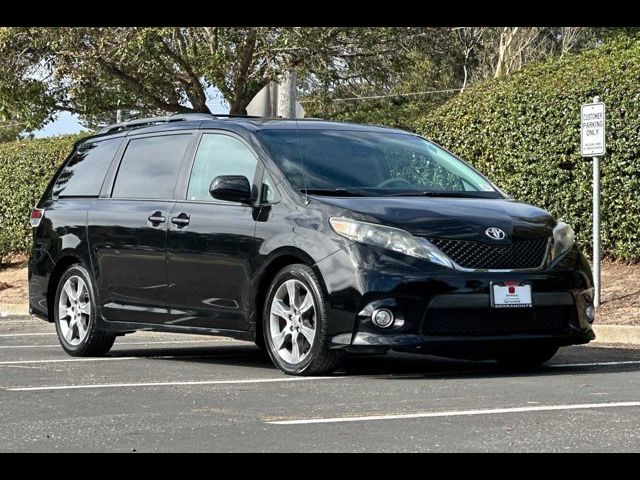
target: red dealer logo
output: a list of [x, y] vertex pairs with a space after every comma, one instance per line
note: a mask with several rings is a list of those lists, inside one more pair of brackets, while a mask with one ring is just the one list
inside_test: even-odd
[[514, 281], [508, 281], [503, 284], [507, 289], [509, 295], [514, 295], [516, 292], [516, 287], [518, 284], [518, 282]]

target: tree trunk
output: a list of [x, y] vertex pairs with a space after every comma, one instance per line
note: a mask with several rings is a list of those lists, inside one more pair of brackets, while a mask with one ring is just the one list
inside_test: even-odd
[[464, 76], [463, 84], [461, 89], [460, 92], [461, 93], [465, 90], [467, 82], [468, 74], [466, 62], [466, 60], [465, 59], [465, 64], [463, 64]]
[[211, 113], [211, 111], [208, 106], [205, 105], [207, 104], [202, 104], [193, 107], [193, 111], [199, 113]]
[[237, 99], [239, 100], [229, 101], [229, 115], [247, 115], [246, 108], [249, 103], [251, 99], [245, 101], [244, 99]]
[[233, 98], [228, 100], [229, 104], [229, 114], [234, 115], [247, 115], [246, 109], [248, 105], [263, 87], [264, 87], [270, 82], [266, 78], [257, 83], [252, 83], [251, 85], [247, 85], [245, 91], [239, 91], [234, 93]]
[[511, 45], [519, 27], [504, 27], [503, 31], [500, 36], [500, 43], [499, 47], [498, 58], [495, 69], [494, 77], [496, 78], [509, 73], [509, 65], [511, 61]]

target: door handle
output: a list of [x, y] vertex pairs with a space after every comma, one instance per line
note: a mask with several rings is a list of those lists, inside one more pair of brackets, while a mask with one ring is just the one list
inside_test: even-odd
[[190, 216], [183, 212], [178, 215], [171, 218], [171, 222], [175, 225], [179, 227], [183, 227], [189, 224], [190, 220]]
[[152, 223], [155, 226], [166, 221], [166, 217], [159, 211], [157, 211], [148, 217], [148, 221]]

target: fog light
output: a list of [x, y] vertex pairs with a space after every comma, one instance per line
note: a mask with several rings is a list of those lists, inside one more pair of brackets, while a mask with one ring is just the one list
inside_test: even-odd
[[587, 318], [589, 322], [593, 322], [593, 321], [595, 317], [595, 309], [592, 305], [588, 305], [585, 309], [585, 315]]
[[389, 310], [384, 308], [374, 310], [371, 316], [372, 322], [377, 326], [381, 328], [386, 328], [390, 327], [393, 323], [394, 317], [393, 313]]

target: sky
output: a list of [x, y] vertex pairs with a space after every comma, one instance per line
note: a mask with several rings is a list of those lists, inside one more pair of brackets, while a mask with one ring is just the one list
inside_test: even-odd
[[[41, 138], [59, 135], [73, 134], [86, 130], [79, 122], [77, 115], [66, 112], [60, 112], [53, 121], [46, 125], [40, 130], [34, 132], [35, 138]], [[207, 105], [213, 113], [225, 114], [229, 111], [226, 103], [222, 98], [222, 96], [218, 90], [212, 87], [206, 92], [209, 99]]]

